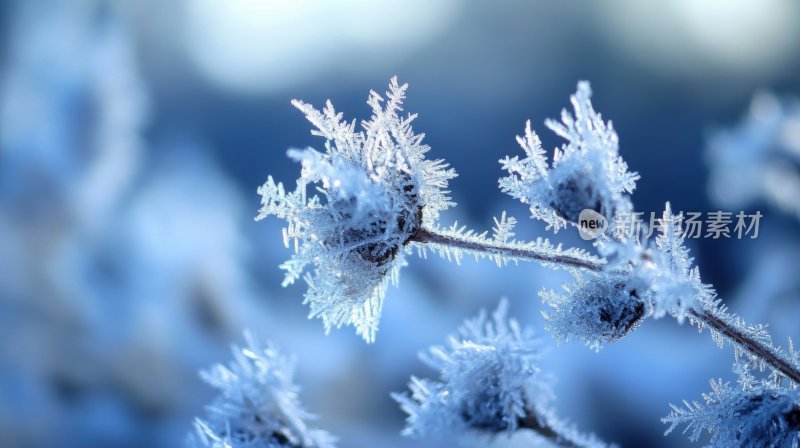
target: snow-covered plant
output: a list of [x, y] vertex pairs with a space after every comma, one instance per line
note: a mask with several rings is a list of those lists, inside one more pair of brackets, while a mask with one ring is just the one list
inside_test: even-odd
[[[572, 99], [574, 114], [563, 111], [561, 122], [547, 121], [547, 126], [567, 141], [548, 163], [539, 139], [528, 123], [524, 137], [517, 137], [526, 157], [503, 158], [500, 162], [509, 175], [499, 180], [500, 189], [529, 206], [533, 218], [544, 220], [553, 232], [578, 223], [585, 208], [601, 214], [612, 223], [595, 241], [598, 256], [581, 249], [565, 249], [542, 238], [529, 242], [513, 240], [515, 219], [502, 214], [491, 235], [456, 226], [441, 227], [437, 221], [440, 212], [453, 204], [447, 196], [447, 181], [456, 175], [442, 161], [427, 161], [423, 156], [429, 150], [409, 126], [415, 115], [398, 116], [406, 89], [393, 78], [385, 107], [376, 93], [369, 95], [374, 116], [356, 133], [355, 122], [347, 124], [329, 103], [322, 113], [300, 102], [294, 102], [317, 128], [314, 134], [326, 138], [325, 152], [291, 150], [288, 155], [304, 164], [296, 191], [288, 192], [271, 178], [261, 187], [262, 209], [257, 220], [273, 214], [288, 221], [283, 235], [287, 247], [294, 240], [295, 256], [282, 266], [287, 270], [286, 284], [296, 280], [310, 263], [315, 267], [306, 276], [311, 315], [321, 317], [327, 328], [352, 324], [369, 343], [374, 339], [386, 287], [404, 263], [404, 256], [414, 246], [423, 257], [429, 249], [458, 263], [465, 254], [492, 259], [501, 267], [509, 262], [537, 261], [551, 268], [566, 268], [576, 280], [561, 293], [546, 291], [540, 295], [552, 309], [545, 314], [548, 328], [558, 340], [581, 340], [594, 349], [626, 336], [647, 317], [673, 316], [679, 323], [687, 320], [701, 331], [708, 328], [714, 341], [721, 346], [727, 342], [734, 348], [737, 360], [758, 371], [768, 370], [774, 379], [787, 379], [791, 388], [800, 383], [800, 356], [790, 345], [788, 351], [774, 345], [764, 325], [749, 325], [725, 308], [710, 285], [704, 284], [684, 242], [681, 215], [674, 215], [668, 203], [652, 240], [639, 231], [626, 235], [618, 218], [634, 213], [630, 196], [638, 178], [619, 155], [619, 141], [613, 126], [592, 109], [590, 84], [582, 81]], [[434, 348], [422, 359], [442, 373], [439, 381], [411, 380], [412, 396], [396, 396], [409, 414], [407, 434], [424, 435], [450, 429], [469, 428], [490, 434], [543, 424], [552, 431], [545, 416], [544, 383], [539, 379], [527, 339], [513, 323], [505, 324], [503, 306], [493, 326], [482, 317], [462, 329], [461, 339], [451, 338], [449, 348]], [[307, 184], [315, 184], [321, 196], [306, 196]], [[524, 421], [525, 416], [534, 416], [533, 425]]]
[[746, 115], [738, 126], [713, 132], [708, 140], [707, 157], [711, 169], [709, 187], [711, 198], [724, 207], [743, 207], [757, 200], [762, 200], [800, 219], [800, 207], [796, 198], [800, 195], [800, 172], [796, 169], [800, 158], [800, 102], [796, 99], [780, 98], [768, 93], [758, 93], [753, 99]]
[[[601, 235], [594, 245], [604, 257], [602, 267], [582, 266], [587, 272], [572, 271], [577, 283], [566, 288], [565, 295], [546, 290], [540, 295], [554, 310], [545, 314], [550, 331], [560, 340], [580, 339], [594, 349], [625, 336], [643, 317], [671, 315], [681, 322], [685, 319], [702, 330], [709, 327], [713, 340], [721, 346], [727, 342], [733, 347], [742, 369], [769, 370], [773, 382], [787, 378], [791, 392], [800, 382], [800, 356], [789, 343], [789, 351], [775, 346], [764, 325], [748, 325], [739, 317], [727, 311], [710, 285], [704, 284], [684, 242], [681, 216], [673, 214], [669, 203], [657, 224], [659, 232], [654, 241], [643, 240], [641, 231], [627, 235], [615, 230]], [[621, 211], [633, 212], [629, 199], [621, 193], [632, 193], [636, 175], [628, 173], [625, 163], [617, 156], [617, 139], [610, 124], [606, 125], [591, 108], [588, 85], [580, 82], [577, 93], [572, 99], [576, 115], [562, 114], [563, 127], [557, 132], [572, 142], [585, 142], [578, 146], [586, 152], [609, 153], [617, 163], [594, 164], [597, 170], [588, 177], [585, 164], [561, 164], [560, 179], [581, 178], [587, 187], [576, 190], [583, 194], [556, 196], [534, 180], [545, 178], [545, 164], [538, 138], [527, 127], [526, 137], [519, 139], [528, 157], [522, 161], [506, 158], [500, 162], [511, 175], [500, 180], [501, 188], [526, 204], [532, 204], [533, 217], [546, 220], [555, 232], [564, 225], [555, 216], [568, 221], [567, 212], [587, 208], [603, 211], [610, 220]], [[792, 391], [788, 396], [767, 388], [770, 383], [744, 382], [741, 393], [730, 393], [717, 382], [714, 389], [721, 394], [707, 403], [716, 404], [717, 422], [694, 420], [689, 415], [699, 408], [692, 406], [669, 417], [673, 423], [689, 422], [692, 428], [714, 428], [722, 446], [764, 446], [764, 440], [775, 440], [774, 446], [796, 446], [796, 413], [788, 403], [797, 398]], [[606, 205], [592, 206], [592, 192], [617, 192], [606, 197], [620, 199], [600, 204], [617, 203], [629, 208], [616, 208]], [[783, 417], [774, 415], [775, 408], [780, 406], [788, 412]], [[756, 400], [748, 408], [744, 395]], [[555, 197], [572, 204], [553, 203]], [[607, 185], [616, 185], [617, 189], [607, 189]], [[605, 146], [595, 142], [613, 142]], [[789, 439], [793, 444], [781, 445]], [[557, 150], [555, 160], [562, 156]]]
[[[296, 190], [288, 192], [271, 178], [258, 190], [262, 197], [262, 206], [257, 221], [273, 214], [287, 221], [283, 239], [287, 246], [294, 240], [295, 254], [281, 267], [287, 271], [284, 284], [290, 284], [301, 276], [307, 265], [314, 264], [313, 272], [305, 275], [309, 287], [304, 300], [311, 306], [311, 316], [321, 317], [327, 330], [334, 326], [353, 325], [368, 342], [374, 340], [387, 284], [397, 279], [399, 269], [405, 264], [403, 248], [424, 223], [433, 223], [441, 211], [452, 205], [447, 189], [447, 182], [456, 175], [442, 160], [427, 160], [424, 155], [431, 149], [422, 143], [423, 135], [414, 133], [411, 124], [416, 115], [402, 117], [400, 113], [407, 85], [399, 85], [393, 77], [386, 101], [378, 94], [371, 91], [368, 101], [373, 113], [372, 118], [361, 122], [362, 131], [356, 131], [356, 121], [347, 124], [329, 101], [322, 112], [300, 101], [292, 102], [317, 129], [311, 132], [326, 139], [324, 153], [311, 149], [289, 151], [289, 156], [303, 164]], [[307, 195], [308, 184], [316, 185], [318, 194]]]
[[[596, 349], [600, 343], [615, 340], [608, 335], [622, 335], [629, 329], [627, 323], [638, 318], [638, 301], [644, 301], [646, 314], [659, 317], [669, 314], [681, 322], [686, 318], [701, 330], [708, 326], [717, 344], [727, 341], [733, 345], [738, 354], [743, 354], [759, 368], [768, 366], [795, 382], [800, 382], [800, 365], [796, 352], [787, 352], [773, 345], [763, 326], [749, 326], [721, 306], [712, 287], [702, 283], [698, 270], [684, 245], [680, 216], [674, 216], [668, 203], [658, 224], [659, 234], [654, 243], [640, 240], [641, 233], [606, 232], [594, 243], [604, 258], [599, 266], [579, 265], [591, 273], [588, 282], [581, 278], [562, 296], [549, 291], [543, 294], [545, 301], [557, 307], [550, 317], [550, 327], [560, 339], [580, 339]], [[579, 141], [584, 152], [611, 153], [616, 163], [598, 164], [596, 173], [598, 177], [596, 190], [603, 192], [609, 183], [626, 187], [616, 190], [628, 205], [631, 201], [621, 193], [632, 192], [637, 175], [628, 173], [626, 164], [617, 156], [618, 140], [610, 123], [606, 124], [592, 108], [589, 100], [590, 90], [587, 83], [579, 83], [577, 93], [571, 98], [576, 114], [562, 113], [563, 128], [549, 121], [548, 126], [557, 128], [560, 135], [568, 136], [570, 143]], [[499, 180], [502, 188], [525, 203], [533, 203], [537, 199], [529, 196], [535, 189], [526, 190], [521, 178], [534, 179], [541, 173], [543, 151], [529, 151], [524, 163], [506, 158], [499, 162], [514, 175]], [[564, 177], [584, 174], [584, 163], [562, 166]], [[536, 135], [527, 131], [528, 136], [522, 140], [524, 148], [538, 147]], [[606, 294], [602, 291], [628, 291], [628, 300], [620, 300], [620, 294]], [[570, 309], [575, 317], [581, 316], [590, 319], [582, 323], [569, 320]], [[603, 319], [599, 316], [618, 316], [629, 313], [626, 319]], [[600, 296], [603, 300], [592, 300], [591, 296]], [[614, 142], [605, 146], [595, 142]], [[564, 202], [576, 199], [565, 196]], [[558, 226], [551, 222], [555, 230]]]
[[772, 380], [758, 379], [751, 373], [747, 365], [737, 362], [734, 369], [739, 376], [738, 388], [720, 380], [710, 380], [712, 392], [702, 394], [702, 401], [685, 402], [683, 407], [670, 405], [672, 412], [661, 421], [670, 425], [666, 432], [667, 435], [680, 426], [685, 426], [684, 433], [688, 433], [690, 441], [697, 443], [705, 429], [711, 437], [709, 446], [723, 448], [738, 446], [749, 447], [797, 448], [800, 444], [800, 391], [795, 387], [784, 387]]
[[503, 299], [490, 319], [484, 309], [476, 318], [468, 320], [459, 328], [458, 334], [449, 336], [447, 346], [435, 346], [419, 354], [422, 361], [438, 372], [439, 378], [435, 380], [412, 378], [409, 386], [411, 394], [404, 393], [391, 395], [408, 415], [404, 436], [416, 437], [449, 438], [459, 435], [491, 437], [503, 433], [512, 434], [516, 431], [527, 429], [556, 446], [582, 447], [598, 447], [607, 446], [594, 436], [582, 434], [556, 417], [550, 406], [553, 396], [548, 380], [540, 372], [537, 363], [541, 356], [540, 342], [535, 338], [530, 327], [522, 328], [515, 320], [507, 318], [508, 304]]
[[195, 421], [195, 432], [189, 436], [188, 447], [229, 448], [331, 448], [335, 446], [335, 438], [324, 431], [310, 428], [306, 421], [316, 418], [302, 408], [298, 398], [299, 387], [293, 383], [294, 361], [280, 354], [275, 346], [258, 342], [246, 331], [246, 347], [232, 346], [233, 361], [226, 366], [219, 364], [206, 371], [201, 372], [201, 378], [220, 392], [213, 402], [206, 407], [206, 417]]
[[542, 313], [547, 321], [546, 327], [557, 340], [567, 342], [577, 339], [583, 341], [589, 347], [598, 351], [604, 343], [611, 343], [623, 337], [638, 326], [648, 313], [647, 302], [641, 299], [639, 292], [630, 281], [630, 277], [620, 274], [609, 274], [593, 275], [588, 279], [579, 273], [575, 273], [576, 280], [574, 284], [564, 287], [564, 293], [558, 293], [552, 290], [543, 290], [540, 294], [541, 299], [553, 309]]
[[573, 270], [576, 281], [571, 285], [565, 286], [563, 294], [550, 290], [544, 290], [539, 294], [543, 301], [552, 307], [553, 311], [544, 313], [548, 323], [547, 327], [556, 339], [566, 341], [577, 339], [584, 341], [590, 348], [598, 350], [603, 343], [613, 342], [625, 336], [648, 316], [659, 318], [669, 314], [682, 322], [690, 310], [703, 304], [712, 304], [716, 296], [713, 288], [701, 282], [698, 268], [692, 265], [693, 260], [683, 242], [682, 217], [673, 215], [668, 202], [662, 216], [658, 221], [659, 233], [654, 242], [637, 239], [622, 241], [601, 240], [597, 242], [601, 252], [609, 256], [611, 261], [604, 271], [585, 274]]
[[[510, 240], [513, 221], [505, 221], [503, 230], [491, 238], [455, 225], [448, 229], [441, 229], [436, 222], [441, 211], [453, 205], [447, 190], [448, 181], [457, 175], [441, 160], [429, 160], [424, 157], [430, 148], [422, 143], [424, 135], [414, 133], [411, 124], [417, 115], [400, 116], [407, 85], [399, 85], [396, 78], [392, 78], [385, 100], [373, 90], [367, 102], [372, 109], [372, 118], [361, 122], [361, 130], [356, 130], [356, 122], [345, 122], [329, 101], [321, 112], [300, 101], [292, 101], [316, 128], [311, 134], [325, 138], [325, 152], [310, 149], [289, 151], [288, 156], [302, 163], [301, 175], [293, 192], [271, 178], [257, 190], [263, 199], [257, 221], [273, 215], [286, 221], [283, 236], [285, 245], [294, 247], [293, 257], [281, 266], [286, 272], [284, 286], [292, 283], [304, 274], [308, 287], [304, 302], [310, 305], [310, 317], [320, 317], [327, 330], [349, 324], [368, 342], [374, 342], [387, 285], [397, 282], [399, 270], [405, 263], [405, 255], [412, 243], [423, 245], [445, 256], [458, 260], [466, 253], [489, 257], [501, 264], [519, 260], [536, 260], [557, 265], [589, 264], [598, 267], [599, 260], [578, 249], [563, 250], [543, 239], [528, 243]], [[308, 194], [309, 185], [314, 185], [317, 194]]]
[[509, 175], [499, 180], [500, 190], [530, 206], [532, 217], [545, 221], [555, 232], [569, 224], [577, 224], [581, 210], [590, 209], [610, 218], [630, 211], [632, 206], [628, 195], [634, 190], [639, 174], [628, 171], [627, 165], [619, 154], [618, 138], [610, 121], [606, 123], [593, 108], [590, 100], [591, 90], [589, 82], [580, 82], [576, 93], [570, 98], [575, 110], [573, 117], [566, 109], [562, 111], [561, 121], [547, 120], [546, 125], [555, 133], [568, 141], [559, 149], [555, 149], [550, 166], [538, 135], [531, 130], [530, 120], [527, 122], [524, 136], [518, 136], [517, 140], [525, 153], [525, 158], [507, 157], [500, 161], [503, 168]]

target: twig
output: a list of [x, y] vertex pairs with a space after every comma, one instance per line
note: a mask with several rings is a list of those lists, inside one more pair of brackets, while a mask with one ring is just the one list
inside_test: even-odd
[[514, 259], [540, 262], [587, 269], [600, 272], [605, 264], [602, 260], [595, 262], [575, 256], [564, 254], [554, 255], [543, 250], [516, 247], [500, 242], [480, 242], [435, 232], [429, 229], [419, 228], [409, 240], [420, 243], [436, 244], [488, 255], [498, 255]]
[[694, 318], [722, 334], [732, 343], [765, 362], [794, 382], [800, 385], [800, 370], [795, 366], [772, 347], [750, 338], [743, 334], [735, 327], [731, 325], [724, 319], [716, 314], [713, 310], [707, 309], [698, 310], [692, 309], [689, 312]]

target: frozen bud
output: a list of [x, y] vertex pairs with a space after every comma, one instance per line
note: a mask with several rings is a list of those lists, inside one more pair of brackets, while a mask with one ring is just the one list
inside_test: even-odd
[[540, 356], [539, 342], [530, 328], [521, 329], [516, 321], [506, 319], [507, 303], [503, 300], [490, 321], [484, 311], [475, 319], [469, 320], [459, 329], [459, 334], [451, 336], [446, 347], [436, 345], [420, 355], [423, 361], [439, 373], [439, 380], [421, 380], [413, 378], [410, 384], [411, 396], [404, 394], [392, 395], [409, 415], [404, 435], [419, 437], [455, 434], [465, 430], [470, 430], [493, 434], [517, 429], [520, 419], [535, 411], [535, 403], [544, 403], [551, 398], [550, 386], [540, 378], [537, 362]]
[[574, 340], [581, 340], [592, 349], [599, 350], [603, 344], [617, 341], [636, 328], [648, 314], [648, 308], [635, 284], [627, 275], [603, 273], [587, 279], [578, 276], [575, 283], [564, 287], [564, 293], [557, 293], [553, 290], [540, 292], [543, 301], [553, 309], [543, 313], [547, 321], [546, 327], [557, 340], [568, 342]]
[[629, 195], [634, 189], [638, 174], [628, 171], [627, 165], [619, 155], [618, 137], [610, 122], [604, 122], [599, 114], [595, 112], [590, 101], [591, 91], [588, 83], [580, 82], [576, 94], [570, 97], [574, 108], [574, 116], [564, 109], [561, 122], [549, 120], [545, 123], [554, 132], [568, 142], [556, 149], [550, 163], [538, 137], [527, 122], [525, 135], [517, 139], [525, 153], [525, 158], [507, 157], [499, 162], [509, 175], [499, 180], [501, 190], [529, 205], [533, 217], [546, 222], [555, 232], [569, 224], [576, 225], [581, 211], [587, 209], [600, 213], [612, 222], [616, 214], [632, 210]]
[[446, 446], [455, 446], [454, 440], [513, 433], [518, 430], [530, 430], [557, 446], [604, 448], [608, 446], [591, 434], [584, 434], [557, 418], [551, 408], [553, 396], [548, 382], [539, 372], [537, 365], [540, 355], [539, 343], [530, 328], [522, 328], [512, 319], [507, 319], [507, 303], [503, 299], [490, 320], [484, 311], [475, 319], [466, 321], [457, 334], [450, 337], [446, 347], [434, 346], [421, 355], [423, 361], [439, 373], [438, 380], [423, 380], [412, 377], [410, 385], [411, 394], [392, 394], [408, 415], [404, 436], [427, 437], [443, 440]]
[[273, 215], [286, 221], [283, 235], [285, 244], [294, 248], [293, 257], [281, 266], [286, 272], [285, 286], [292, 283], [304, 273], [308, 287], [304, 302], [310, 305], [310, 316], [322, 318], [326, 330], [344, 325], [354, 325], [359, 335], [371, 343], [375, 338], [386, 288], [398, 278], [399, 269], [405, 264], [405, 247], [421, 226], [435, 221], [441, 211], [452, 205], [447, 190], [448, 182], [456, 173], [440, 160], [426, 160], [429, 146], [422, 144], [422, 134], [415, 134], [410, 126], [415, 115], [399, 116], [407, 85], [398, 85], [396, 79], [392, 79], [386, 101], [373, 91], [367, 101], [373, 111], [372, 118], [361, 122], [362, 131], [355, 132], [355, 122], [346, 123], [329, 102], [321, 112], [300, 101], [293, 102], [316, 128], [312, 133], [326, 139], [325, 153], [310, 149], [289, 151], [289, 156], [303, 164], [295, 191], [287, 191], [270, 177], [258, 191], [262, 198], [262, 206], [257, 220]]
[[593, 181], [586, 176], [579, 173], [573, 173], [573, 175], [556, 185], [550, 191], [546, 200], [547, 204], [561, 217], [567, 221], [573, 223], [578, 223], [581, 212], [586, 209], [595, 211], [605, 216], [607, 210], [603, 210], [603, 202], [598, 191], [594, 188]]
[[790, 387], [782, 387], [767, 379], [757, 380], [748, 373], [743, 380], [740, 376], [739, 388], [719, 380], [711, 380], [712, 392], [703, 394], [703, 401], [685, 401], [685, 407], [671, 405], [672, 412], [661, 421], [670, 425], [666, 432], [668, 434], [679, 426], [685, 426], [684, 433], [689, 434], [690, 441], [698, 441], [705, 430], [711, 434], [709, 447], [795, 447], [800, 439], [800, 391]]
[[233, 346], [234, 360], [227, 365], [217, 365], [201, 373], [203, 380], [218, 390], [219, 394], [211, 404], [206, 407], [207, 414], [205, 418], [196, 420], [194, 433], [190, 435], [187, 445], [192, 448], [243, 448], [247, 447], [302, 448], [334, 448], [336, 439], [326, 432], [308, 426], [308, 421], [316, 418], [302, 407], [298, 398], [299, 388], [293, 383], [294, 363], [290, 358], [282, 356], [274, 346], [261, 344], [246, 332], [247, 346], [243, 348]]

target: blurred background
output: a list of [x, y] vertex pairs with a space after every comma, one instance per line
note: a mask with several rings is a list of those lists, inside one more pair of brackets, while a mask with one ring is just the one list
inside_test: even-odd
[[[253, 222], [260, 201], [254, 190], [270, 175], [292, 183], [300, 168], [284, 156], [288, 147], [323, 146], [288, 100], [296, 97], [320, 106], [329, 97], [348, 119], [368, 117], [367, 91], [384, 91], [392, 74], [411, 85], [405, 110], [420, 114], [415, 128], [427, 135], [431, 158], [445, 158], [460, 174], [450, 185], [458, 206], [443, 219], [486, 229], [503, 209], [520, 218], [519, 237], [544, 235], [542, 225], [526, 219], [528, 211], [498, 191], [499, 158], [520, 153], [514, 139], [529, 118], [549, 149], [561, 143], [543, 127], [544, 118], [557, 117], [580, 79], [592, 81], [595, 108], [615, 123], [624, 159], [642, 176], [633, 200], [638, 210], [659, 212], [667, 199], [681, 211], [731, 210], [763, 213], [759, 239], [692, 240], [690, 244], [706, 281], [714, 284], [727, 303], [750, 321], [768, 323], [777, 341], [800, 337], [799, 220], [800, 114], [792, 98], [800, 93], [800, 4], [791, 0], [546, 2], [388, 1], [230, 0], [130, 1], [78, 0], [0, 1], [0, 447], [178, 447], [215, 392], [197, 377], [198, 369], [230, 359], [229, 344], [241, 342], [244, 327], [297, 356], [302, 400], [344, 447], [430, 446], [400, 437], [404, 416], [388, 394], [405, 389], [409, 376], [433, 374], [415, 358], [418, 351], [443, 340], [464, 319], [508, 296], [512, 315], [536, 328], [550, 349], [542, 368], [557, 378], [558, 411], [581, 427], [625, 446], [688, 446], [683, 434], [662, 435], [669, 402], [698, 398], [712, 377], [731, 378], [732, 351], [717, 349], [708, 336], [668, 319], [649, 321], [629, 337], [597, 354], [577, 344], [556, 346], [543, 329], [538, 291], [566, 282], [566, 276], [531, 265], [499, 269], [489, 262], [456, 264], [412, 257], [398, 288], [389, 289], [377, 342], [367, 346], [350, 328], [325, 335], [320, 322], [306, 320], [302, 283], [282, 289], [279, 263], [288, 258], [277, 221]], [[495, 446], [530, 446], [529, 438], [498, 438]], [[569, 245], [582, 244], [576, 235], [563, 231], [555, 239]]]

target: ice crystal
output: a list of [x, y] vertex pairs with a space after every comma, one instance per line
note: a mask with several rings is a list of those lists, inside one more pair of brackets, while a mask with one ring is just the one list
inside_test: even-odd
[[271, 344], [263, 345], [246, 332], [246, 348], [233, 347], [233, 362], [226, 366], [220, 364], [200, 374], [208, 384], [220, 390], [220, 395], [206, 408], [207, 414], [206, 419], [197, 419], [195, 423], [195, 433], [190, 435], [188, 446], [192, 447], [237, 448], [333, 448], [336, 440], [325, 431], [308, 428], [306, 421], [316, 418], [302, 408], [298, 398], [299, 388], [293, 383], [294, 361], [280, 354]]
[[522, 328], [514, 319], [507, 319], [508, 303], [503, 299], [490, 320], [484, 310], [475, 318], [466, 321], [457, 334], [449, 336], [447, 346], [435, 346], [420, 354], [422, 361], [440, 373], [437, 381], [412, 377], [409, 386], [412, 395], [403, 393], [391, 395], [408, 415], [404, 436], [446, 438], [465, 434], [490, 436], [502, 433], [510, 434], [519, 429], [531, 429], [543, 436], [559, 442], [569, 441], [568, 446], [606, 446], [593, 436], [583, 435], [556, 418], [548, 406], [553, 397], [550, 385], [537, 366], [541, 353], [540, 344], [530, 327]]
[[713, 289], [710, 285], [702, 283], [698, 266], [692, 266], [693, 260], [684, 244], [683, 230], [681, 226], [682, 216], [672, 214], [671, 207], [668, 202], [659, 223], [660, 233], [656, 239], [656, 247], [650, 254], [651, 258], [648, 262], [644, 263], [638, 273], [649, 281], [654, 313], [655, 318], [670, 314], [682, 322], [689, 310], [695, 307], [711, 302], [717, 296]]
[[693, 265], [693, 259], [685, 245], [682, 224], [683, 215], [673, 215], [670, 203], [666, 203], [664, 211], [656, 223], [658, 233], [654, 241], [641, 241], [640, 235], [619, 241], [606, 240], [598, 243], [601, 248], [601, 252], [611, 257], [612, 261], [607, 268], [608, 272], [626, 272], [630, 282], [638, 283], [640, 296], [649, 303], [655, 318], [671, 315], [682, 322], [691, 309], [699, 309], [714, 301], [716, 294], [711, 286], [703, 283], [700, 277], [699, 268]]
[[632, 207], [628, 196], [634, 189], [638, 174], [628, 171], [627, 165], [618, 153], [618, 138], [611, 122], [605, 123], [599, 114], [594, 111], [590, 100], [591, 90], [588, 82], [579, 82], [577, 91], [571, 98], [575, 116], [563, 109], [561, 121], [547, 120], [545, 125], [568, 142], [559, 149], [555, 149], [550, 167], [539, 138], [527, 122], [524, 136], [516, 137], [526, 156], [521, 159], [517, 156], [500, 160], [503, 169], [508, 172], [508, 176], [500, 179], [499, 184], [502, 191], [529, 205], [533, 218], [543, 220], [556, 232], [570, 223], [577, 223], [580, 212], [584, 209], [591, 209], [610, 219], [619, 213], [628, 212]]
[[671, 413], [661, 421], [670, 425], [665, 434], [669, 433], [679, 426], [685, 426], [684, 433], [688, 433], [690, 441], [697, 442], [701, 437], [704, 430], [710, 434], [710, 447], [726, 448], [735, 446], [752, 447], [797, 448], [800, 444], [800, 391], [794, 388], [783, 387], [770, 380], [755, 378], [744, 364], [737, 364], [736, 370], [739, 375], [739, 386], [735, 387], [721, 380], [711, 380], [711, 392], [702, 394], [702, 401], [685, 402], [683, 407], [671, 405]]
[[[371, 343], [374, 339], [388, 282], [397, 280], [399, 270], [404, 264], [404, 249], [414, 233], [424, 225], [435, 222], [440, 212], [452, 205], [447, 189], [448, 181], [456, 175], [443, 161], [424, 159], [430, 148], [422, 143], [423, 134], [414, 134], [411, 125], [416, 115], [400, 116], [407, 85], [400, 85], [392, 78], [385, 102], [376, 92], [371, 92], [368, 101], [373, 113], [371, 119], [362, 121], [362, 131], [356, 131], [356, 122], [346, 123], [329, 102], [321, 112], [300, 101], [292, 101], [316, 128], [311, 133], [326, 139], [324, 153], [311, 149], [289, 151], [289, 156], [303, 164], [295, 191], [287, 191], [270, 177], [258, 191], [262, 198], [262, 206], [257, 220], [273, 215], [285, 220], [284, 241], [287, 247], [293, 242], [295, 254], [281, 267], [287, 271], [284, 286], [293, 282], [306, 272], [305, 279], [308, 284], [305, 302], [310, 305], [310, 316], [322, 318], [326, 330], [344, 325], [355, 325], [358, 334]], [[314, 185], [318, 193], [309, 197], [306, 192], [309, 185]], [[305, 270], [312, 263], [313, 271]]]

